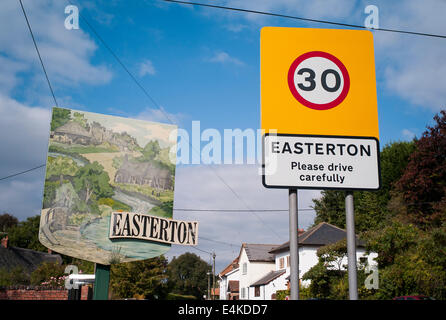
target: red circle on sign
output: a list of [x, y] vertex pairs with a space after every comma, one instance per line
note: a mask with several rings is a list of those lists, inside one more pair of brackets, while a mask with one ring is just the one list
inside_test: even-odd
[[[288, 85], [290, 90], [293, 95], [300, 103], [309, 108], [317, 110], [327, 110], [335, 107], [339, 105], [346, 97], [348, 93], [350, 86], [350, 81], [348, 72], [345, 66], [339, 59], [332, 55], [328, 53], [320, 51], [314, 51], [303, 54], [294, 60], [289, 69], [288, 74]], [[294, 76], [296, 69], [303, 61], [313, 57], [321, 57], [329, 60], [333, 62], [341, 71], [343, 77], [344, 85], [342, 90], [339, 96], [334, 100], [328, 103], [324, 104], [317, 104], [307, 100], [298, 92], [295, 86], [294, 81]]]

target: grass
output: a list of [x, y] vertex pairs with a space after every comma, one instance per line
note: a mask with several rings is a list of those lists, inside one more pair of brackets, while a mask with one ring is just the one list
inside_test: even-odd
[[76, 144], [70, 145], [52, 141], [51, 146], [55, 147], [60, 150], [60, 148], [64, 149], [70, 153], [78, 154], [95, 153], [108, 153], [119, 152], [119, 148], [115, 146], [109, 145], [101, 145], [95, 146], [91, 145], [87, 146]]

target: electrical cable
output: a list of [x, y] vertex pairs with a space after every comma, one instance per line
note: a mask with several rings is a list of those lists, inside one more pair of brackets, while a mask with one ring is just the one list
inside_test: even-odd
[[20, 5], [26, 21], [32, 39], [34, 44], [34, 46], [38, 56], [47, 81], [47, 83], [51, 92], [56, 107], [58, 107], [57, 99], [56, 98], [51, 84], [45, 67], [38, 48], [32, 29], [25, 11], [25, 9], [22, 3], [22, 0], [19, 0]]
[[46, 164], [44, 164], [39, 166], [38, 166], [24, 171], [9, 175], [10, 176], [7, 176], [0, 178], [0, 181], [3, 180], [13, 177], [29, 172], [46, 166]]
[[[325, 24], [356, 28], [365, 29], [370, 29], [366, 27], [359, 25], [323, 20], [307, 18], [281, 14], [255, 10], [245, 9], [225, 6], [215, 5], [193, 2], [174, 0], [161, 0], [161, 1], [179, 4], [198, 6], [205, 7], [220, 9], [229, 10], [239, 12], [250, 13], [270, 16], [291, 19], [309, 22]], [[384, 28], [375, 28], [372, 30], [380, 31], [398, 33], [414, 35], [419, 36], [423, 36], [441, 38], [446, 39], [446, 35], [443, 35], [427, 33]]]
[[[193, 212], [249, 212], [253, 211], [258, 212], [287, 212], [290, 210], [288, 209], [247, 209], [249, 210], [241, 209], [203, 209], [183, 208], [174, 208], [172, 209], [176, 211]], [[314, 211], [314, 209], [312, 208], [302, 208], [297, 210], [300, 212], [301, 211]]]

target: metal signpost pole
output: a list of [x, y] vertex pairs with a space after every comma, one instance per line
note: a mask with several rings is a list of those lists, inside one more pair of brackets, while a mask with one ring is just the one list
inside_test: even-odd
[[353, 195], [352, 191], [347, 191], [345, 199], [346, 217], [347, 244], [348, 264], [349, 295], [350, 300], [358, 300], [357, 277], [356, 252], [356, 240], [355, 231], [354, 214]]
[[297, 200], [297, 189], [289, 189], [289, 223], [290, 233], [289, 231], [290, 239], [290, 300], [299, 300], [299, 266], [298, 243], [298, 223]]
[[110, 265], [104, 265], [96, 263], [95, 266], [95, 279], [93, 296], [93, 300], [108, 300], [109, 283], [110, 275]]

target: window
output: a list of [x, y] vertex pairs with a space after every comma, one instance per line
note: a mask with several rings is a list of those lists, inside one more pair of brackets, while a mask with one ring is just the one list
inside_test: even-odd
[[260, 286], [255, 286], [255, 297], [260, 297]]
[[287, 267], [290, 267], [290, 256], [285, 257], [288, 259], [286, 259], [287, 261]]
[[284, 258], [283, 257], [279, 259], [279, 269], [283, 269], [284, 267]]
[[247, 263], [243, 263], [242, 272], [243, 275], [246, 275], [247, 273]]
[[246, 294], [245, 290], [247, 290], [243, 287], [242, 289], [241, 287], [241, 297], [242, 299], [246, 298]]

